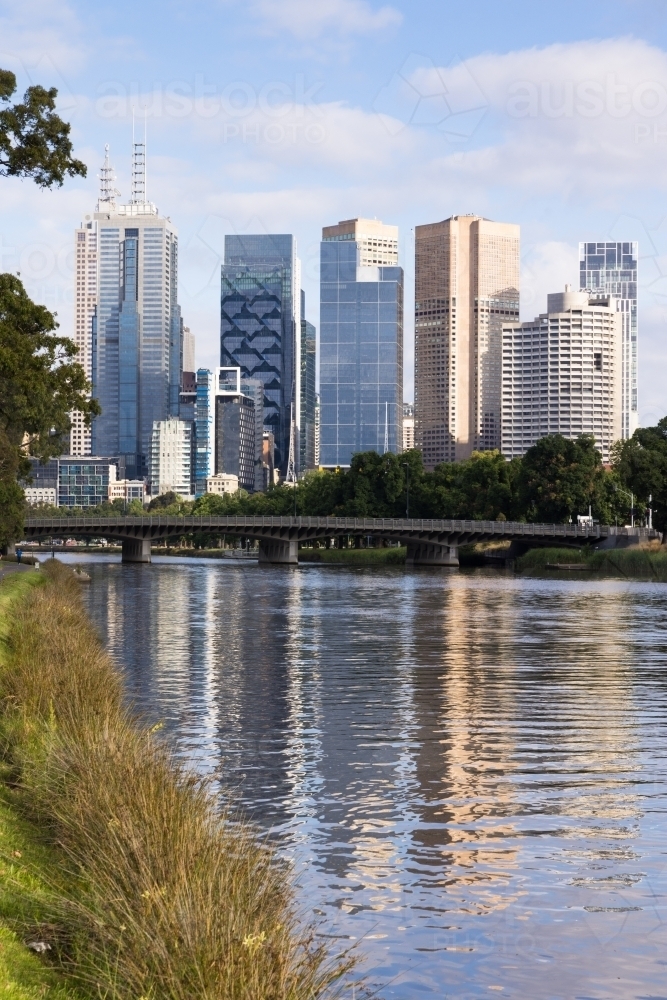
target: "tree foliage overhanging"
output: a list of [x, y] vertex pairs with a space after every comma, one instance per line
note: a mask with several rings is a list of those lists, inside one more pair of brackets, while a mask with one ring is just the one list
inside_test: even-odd
[[17, 87], [16, 77], [11, 71], [0, 69], [0, 175], [30, 178], [39, 186], [46, 188], [62, 184], [66, 176], [86, 176], [87, 169], [84, 163], [72, 157], [73, 146], [69, 137], [70, 125], [62, 120], [55, 112], [56, 89], [32, 86], [27, 89], [22, 102], [11, 104], [10, 100]]
[[45, 460], [63, 452], [71, 424], [69, 412], [77, 408], [87, 420], [100, 411], [97, 402], [89, 397], [90, 388], [83, 367], [74, 360], [78, 348], [70, 339], [56, 335], [57, 323], [54, 316], [44, 307], [32, 302], [19, 279], [11, 274], [0, 274], [0, 547], [20, 537], [23, 517], [23, 492], [16, 482], [30, 475], [29, 455]]

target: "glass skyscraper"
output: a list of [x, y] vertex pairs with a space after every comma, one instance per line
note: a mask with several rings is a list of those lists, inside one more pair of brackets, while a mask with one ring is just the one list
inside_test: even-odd
[[116, 205], [108, 160], [102, 170], [100, 199], [94, 217], [97, 232], [99, 277], [96, 306], [92, 324], [92, 370], [93, 392], [101, 404], [102, 414], [92, 422], [92, 453], [120, 457], [129, 478], [143, 478], [147, 473], [153, 423], [178, 414], [182, 348], [182, 323], [177, 298], [177, 233], [170, 220], [160, 216], [155, 205], [145, 200], [145, 152], [142, 142], [134, 146], [132, 198], [130, 204]]
[[304, 472], [315, 468], [315, 416], [316, 394], [316, 330], [314, 325], [305, 318], [305, 293], [301, 290], [301, 373], [300, 470]]
[[225, 260], [221, 272], [221, 343], [220, 362], [222, 367], [240, 367], [242, 379], [259, 380], [264, 388], [264, 431], [273, 433], [275, 444], [275, 465], [283, 477], [287, 476], [290, 454], [297, 474], [299, 469], [301, 413], [301, 328], [300, 263], [296, 251], [296, 239], [291, 235], [263, 235], [225, 236]]
[[638, 425], [637, 356], [637, 286], [638, 242], [580, 242], [580, 287], [581, 291], [600, 292], [615, 296], [619, 301], [619, 308], [622, 314], [622, 358], [621, 381], [622, 403], [622, 439], [631, 438]]
[[320, 465], [329, 468], [350, 466], [353, 453], [368, 451], [399, 453], [402, 449], [403, 365], [403, 270], [397, 264], [397, 229], [372, 220], [354, 219], [324, 229], [321, 247], [320, 376]]

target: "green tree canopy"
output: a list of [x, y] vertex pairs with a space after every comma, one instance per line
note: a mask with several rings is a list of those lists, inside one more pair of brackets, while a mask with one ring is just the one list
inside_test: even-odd
[[77, 346], [69, 339], [55, 334], [58, 325], [53, 315], [44, 307], [32, 302], [19, 279], [11, 274], [0, 274], [0, 431], [4, 434], [8, 447], [14, 448], [18, 458], [18, 472], [24, 476], [27, 470], [26, 452], [43, 460], [61, 453], [71, 426], [70, 410], [80, 410], [87, 421], [100, 412], [97, 402], [89, 398], [90, 387], [82, 366], [73, 360], [77, 352]]
[[66, 175], [86, 176], [87, 169], [84, 163], [72, 157], [73, 146], [69, 138], [70, 125], [62, 120], [55, 112], [56, 89], [33, 86], [28, 88], [21, 103], [10, 104], [10, 100], [17, 88], [16, 77], [12, 72], [0, 69], [0, 175], [32, 178], [41, 188], [62, 185]]
[[544, 437], [528, 450], [521, 461], [517, 479], [517, 503], [528, 521], [543, 523], [562, 523], [588, 513], [588, 506], [592, 507], [594, 516], [599, 518], [601, 514], [601, 502], [605, 495], [605, 471], [591, 435], [580, 435], [574, 442], [558, 434], [552, 434]]
[[[614, 457], [614, 468], [624, 487], [634, 493], [636, 507], [643, 508], [648, 506], [650, 496], [654, 514], [654, 525], [661, 531], [667, 531], [667, 417], [663, 417], [655, 427], [641, 428], [635, 431], [631, 439], [621, 442], [616, 447]], [[627, 497], [624, 503], [627, 511], [628, 502]]]

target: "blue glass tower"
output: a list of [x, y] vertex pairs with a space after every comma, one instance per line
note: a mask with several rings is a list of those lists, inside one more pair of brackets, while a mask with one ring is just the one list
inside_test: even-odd
[[622, 357], [621, 372], [622, 394], [622, 439], [631, 438], [638, 425], [637, 344], [637, 286], [638, 242], [583, 242], [579, 244], [580, 250], [580, 290], [614, 295], [619, 301], [617, 306], [622, 314]]
[[320, 465], [329, 468], [350, 466], [352, 454], [367, 451], [399, 453], [402, 449], [403, 361], [403, 269], [398, 266], [361, 264], [368, 259], [368, 242], [352, 233], [326, 238], [321, 245], [320, 380]]
[[225, 259], [221, 275], [221, 342], [220, 363], [222, 367], [240, 367], [242, 378], [260, 381], [264, 388], [264, 429], [275, 436], [275, 464], [284, 478], [287, 471], [291, 441], [294, 461], [298, 470], [299, 448], [301, 367], [300, 362], [301, 327], [300, 320], [300, 263], [296, 254], [296, 239], [291, 235], [230, 235], [225, 237]]

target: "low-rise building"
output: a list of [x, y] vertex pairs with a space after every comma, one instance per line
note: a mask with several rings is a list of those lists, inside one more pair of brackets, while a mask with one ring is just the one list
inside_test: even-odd
[[237, 475], [220, 473], [206, 479], [206, 494], [212, 494], [219, 495], [236, 493], [239, 488], [239, 479]]
[[582, 434], [592, 434], [604, 462], [609, 462], [613, 444], [622, 437], [621, 367], [622, 363], [622, 319], [617, 300], [611, 295], [572, 291], [567, 285], [564, 292], [548, 295], [547, 311], [531, 322], [503, 326], [502, 397], [502, 453], [508, 459], [521, 456], [542, 437], [559, 433], [570, 440]]
[[108, 501], [109, 484], [115, 482], [117, 473], [116, 459], [96, 456], [77, 457], [73, 456], [61, 456], [58, 460], [58, 506], [71, 507], [94, 507]]
[[57, 506], [57, 489], [54, 487], [29, 487], [24, 488], [25, 501], [32, 506], [40, 504], [48, 504], [52, 506]]
[[125, 479], [117, 480], [109, 484], [108, 498], [110, 502], [116, 499], [121, 499], [125, 501], [139, 500], [143, 503], [145, 495], [145, 484], [143, 480], [130, 480]]

